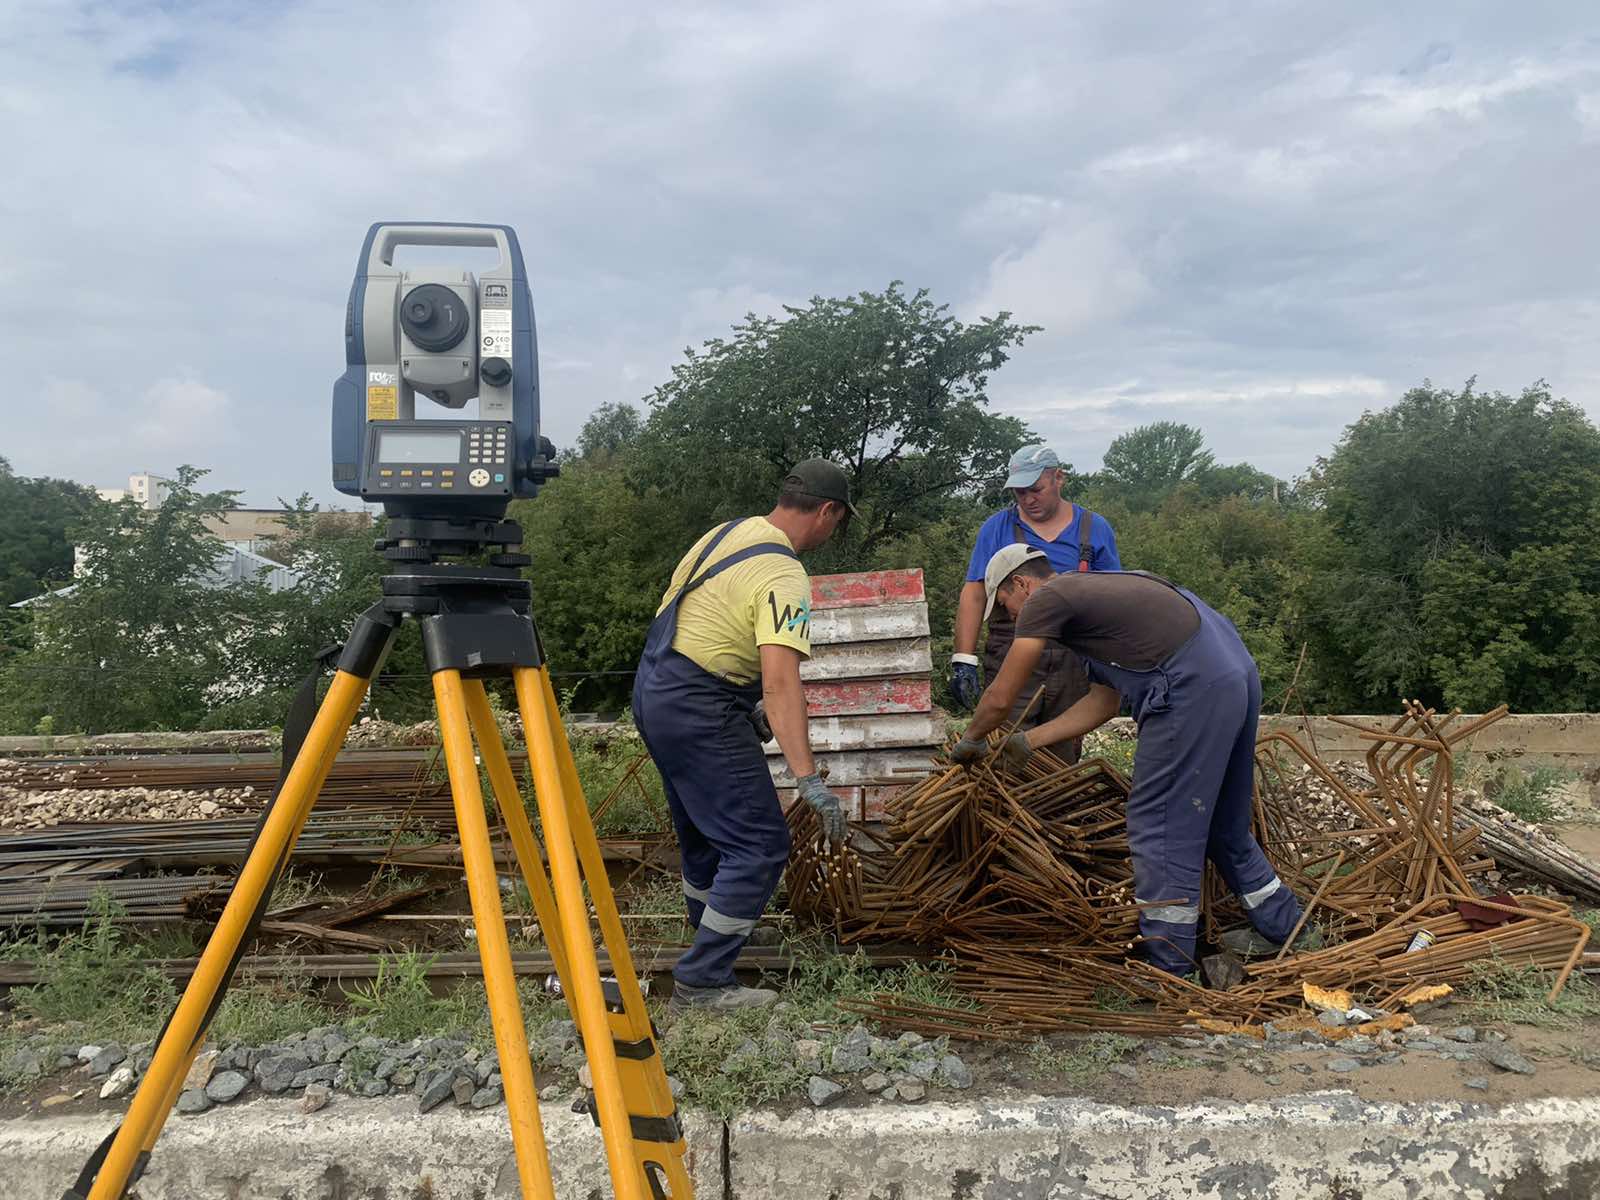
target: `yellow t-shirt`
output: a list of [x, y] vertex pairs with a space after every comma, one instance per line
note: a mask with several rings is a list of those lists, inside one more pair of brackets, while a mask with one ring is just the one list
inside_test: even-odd
[[[776, 552], [752, 556], [697, 587], [680, 603], [673, 648], [710, 673], [737, 683], [748, 683], [760, 678], [760, 645], [774, 644], [788, 646], [809, 658], [810, 582], [799, 561]], [[753, 545], [770, 542], [793, 549], [788, 537], [764, 517], [747, 518], [727, 534], [696, 574], [702, 574], [730, 554]], [[707, 542], [722, 528], [721, 524], [702, 537], [680, 561], [658, 609], [658, 614], [684, 584]]]

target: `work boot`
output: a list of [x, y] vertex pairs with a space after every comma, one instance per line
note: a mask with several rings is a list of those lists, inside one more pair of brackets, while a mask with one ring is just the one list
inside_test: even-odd
[[778, 994], [775, 990], [745, 987], [735, 984], [720, 986], [695, 986], [676, 981], [668, 1005], [669, 1012], [680, 1012], [691, 1008], [704, 1011], [725, 1012], [754, 1008], [765, 1008], [776, 1002]]
[[[1283, 943], [1274, 942], [1253, 928], [1246, 926], [1224, 932], [1219, 939], [1223, 947], [1244, 959], [1260, 958], [1277, 954]], [[1324, 946], [1324, 940], [1320, 931], [1313, 927], [1305, 930], [1296, 938], [1292, 948], [1293, 954], [1318, 950]]]

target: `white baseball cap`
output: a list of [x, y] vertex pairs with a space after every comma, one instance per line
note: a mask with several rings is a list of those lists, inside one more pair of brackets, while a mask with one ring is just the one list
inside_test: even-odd
[[1022, 543], [1013, 542], [1003, 547], [992, 556], [987, 565], [985, 573], [986, 605], [983, 619], [988, 620], [994, 606], [999, 586], [1026, 562], [1036, 559], [1046, 559], [1044, 552]]

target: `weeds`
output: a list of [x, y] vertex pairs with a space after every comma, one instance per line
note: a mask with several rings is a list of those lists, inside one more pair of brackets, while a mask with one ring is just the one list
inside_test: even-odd
[[1140, 1044], [1137, 1039], [1120, 1034], [1096, 1033], [1065, 1044], [1053, 1044], [1043, 1039], [1034, 1041], [1028, 1049], [1028, 1062], [1037, 1075], [1054, 1078], [1080, 1079], [1101, 1073], [1112, 1064], [1119, 1061]]
[[685, 1084], [686, 1098], [726, 1119], [736, 1111], [775, 1100], [804, 1086], [807, 1073], [790, 1058], [773, 1056], [762, 1044], [772, 1014], [762, 1010], [747, 1010], [726, 1014], [709, 1014], [691, 1010], [678, 1015], [660, 1042], [665, 1070]]
[[320, 873], [303, 875], [289, 869], [277, 880], [272, 892], [272, 906], [274, 910], [293, 908], [309, 902], [323, 891], [323, 877]]
[[246, 981], [229, 988], [211, 1025], [210, 1036], [221, 1045], [244, 1044], [257, 1046], [283, 1040], [294, 1034], [324, 1025], [337, 1023], [337, 1013], [317, 995], [313, 980], [289, 971], [275, 979]]
[[673, 877], [652, 873], [632, 885], [617, 900], [633, 917], [623, 922], [630, 941], [651, 941], [687, 943], [693, 936], [687, 922], [687, 916], [681, 882]]
[[141, 935], [138, 946], [138, 953], [143, 957], [151, 959], [186, 959], [199, 957], [211, 928], [201, 922], [186, 922], [162, 923]]
[[950, 982], [950, 969], [945, 963], [913, 963], [893, 970], [873, 967], [862, 949], [850, 954], [831, 953], [818, 943], [799, 939], [789, 942], [794, 961], [784, 985], [784, 999], [789, 1002], [797, 1019], [818, 1024], [852, 1023], [860, 1018], [840, 1005], [842, 1001], [864, 1002], [876, 995], [886, 994], [915, 1003], [972, 1010], [977, 1006], [955, 991]]
[[16, 1011], [47, 1026], [91, 1028], [96, 1035], [135, 1041], [153, 1035], [177, 999], [172, 982], [145, 961], [137, 948], [129, 944], [117, 923], [122, 911], [104, 892], [96, 892], [90, 902], [90, 915], [79, 931], [67, 934], [47, 948], [43, 940], [19, 943], [12, 954], [35, 967], [40, 984], [14, 990], [10, 998]]
[[1131, 779], [1137, 742], [1136, 736], [1121, 736], [1104, 728], [1088, 734], [1083, 740], [1082, 754], [1084, 759], [1101, 758], [1110, 764], [1115, 770], [1126, 778]]
[[1575, 974], [1554, 1002], [1546, 999], [1555, 976], [1533, 965], [1513, 965], [1497, 957], [1472, 964], [1468, 980], [1463, 984], [1461, 992], [1479, 1018], [1556, 1029], [1574, 1028], [1583, 1018], [1600, 1015], [1600, 989], [1583, 977]]
[[1557, 797], [1561, 789], [1576, 776], [1572, 771], [1540, 765], [1525, 771], [1513, 766], [1504, 768], [1486, 783], [1485, 796], [1521, 819], [1536, 824], [1547, 823], [1563, 815]]

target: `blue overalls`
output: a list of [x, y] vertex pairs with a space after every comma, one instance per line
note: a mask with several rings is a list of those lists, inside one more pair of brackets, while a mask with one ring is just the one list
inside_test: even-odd
[[673, 968], [676, 981], [695, 987], [720, 987], [735, 983], [733, 963], [777, 887], [790, 851], [789, 835], [765, 755], [749, 716], [762, 695], [760, 681], [741, 685], [715, 676], [672, 648], [680, 605], [691, 592], [726, 569], [755, 556], [774, 553], [796, 558], [792, 548], [776, 543], [760, 543], [735, 552], [697, 575], [707, 558], [740, 521], [720, 528], [699, 556], [684, 585], [653, 620], [636, 675], [632, 701], [634, 721], [661, 775], [681, 853], [683, 890], [695, 940]]
[[1155, 668], [1136, 670], [1082, 656], [1090, 679], [1116, 689], [1130, 707], [1139, 732], [1127, 820], [1137, 902], [1153, 905], [1141, 911], [1140, 924], [1150, 962], [1176, 975], [1193, 972], [1204, 865], [1208, 856], [1242, 902], [1249, 920], [1262, 935], [1279, 944], [1287, 939], [1301, 915], [1299, 901], [1279, 879], [1252, 832], [1254, 752], [1261, 695], [1258, 670], [1231, 622], [1184, 588], [1147, 576], [1173, 588], [1194, 606], [1201, 624], [1189, 640]]

